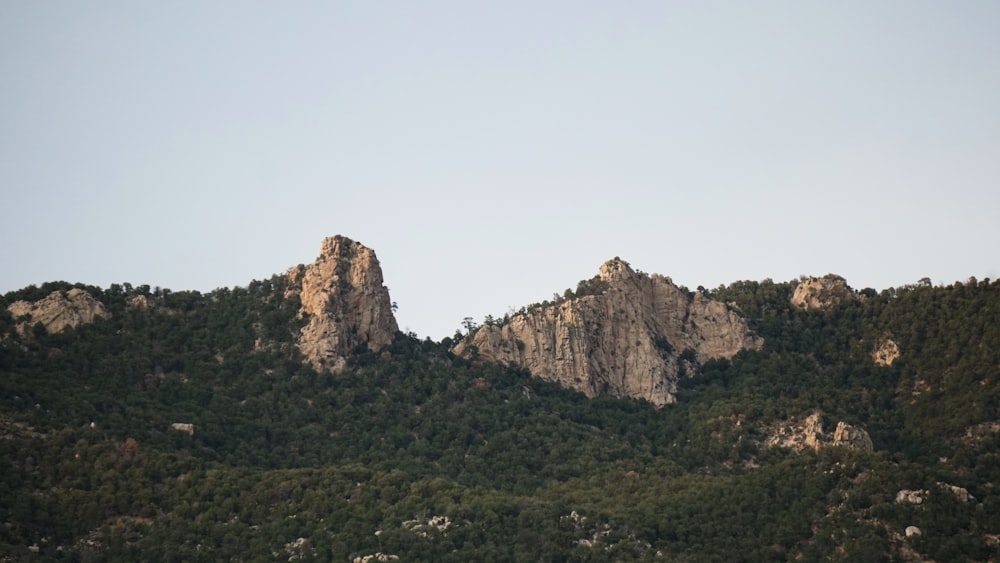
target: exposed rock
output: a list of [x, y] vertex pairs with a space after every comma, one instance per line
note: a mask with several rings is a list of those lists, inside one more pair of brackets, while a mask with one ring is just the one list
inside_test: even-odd
[[896, 503], [901, 504], [912, 504], [919, 505], [923, 503], [929, 493], [927, 490], [915, 490], [903, 489], [897, 492]]
[[92, 323], [97, 319], [110, 317], [103, 304], [82, 289], [74, 288], [67, 291], [55, 291], [37, 302], [15, 301], [7, 309], [16, 320], [26, 316], [28, 318], [17, 324], [17, 331], [23, 336], [30, 334], [32, 327], [40, 323], [49, 334], [59, 333], [69, 328]]
[[131, 297], [127, 300], [127, 305], [132, 308], [144, 311], [152, 309], [156, 306], [154, 299], [147, 295], [139, 294]]
[[891, 366], [900, 356], [900, 351], [898, 346], [895, 341], [889, 338], [887, 338], [881, 342], [878, 347], [873, 353], [872, 357], [875, 364], [882, 366]]
[[905, 530], [905, 535], [907, 538], [920, 536], [922, 535], [922, 531], [919, 527], [915, 526], [908, 526]]
[[967, 503], [972, 497], [966, 488], [942, 482], [936, 483], [943, 489], [952, 493], [961, 503]]
[[838, 423], [833, 435], [832, 446], [845, 446], [854, 449], [859, 449], [867, 451], [873, 451], [873, 444], [869, 434], [864, 430], [842, 421]]
[[299, 315], [309, 321], [301, 330], [298, 347], [311, 365], [318, 370], [328, 369], [336, 371], [343, 368], [347, 356], [360, 346], [365, 346], [370, 350], [376, 350], [392, 342], [398, 330], [387, 288], [383, 284], [382, 272], [374, 251], [356, 242], [341, 236], [333, 236], [323, 241], [320, 255], [313, 264], [291, 269], [287, 275], [289, 283], [286, 296], [298, 295], [301, 303]]
[[821, 278], [812, 277], [801, 279], [794, 291], [791, 301], [793, 305], [806, 309], [823, 309], [831, 307], [857, 299], [857, 295], [847, 284], [845, 279], [834, 274], [829, 274]]
[[368, 563], [375, 562], [394, 561], [399, 560], [399, 556], [394, 554], [385, 554], [381, 552], [376, 552], [378, 553], [353, 558], [353, 563]]
[[189, 423], [172, 423], [171, 428], [178, 431], [187, 433], [193, 435], [195, 429], [193, 424]]
[[778, 426], [765, 442], [768, 447], [782, 447], [797, 452], [807, 449], [818, 450], [826, 441], [824, 436], [821, 415], [817, 412], [806, 418], [802, 423]]
[[582, 392], [590, 398], [601, 394], [644, 399], [658, 406], [675, 402], [676, 384], [685, 362], [729, 357], [744, 349], [759, 349], [764, 341], [751, 333], [744, 319], [725, 305], [700, 293], [692, 294], [676, 286], [667, 277], [637, 273], [625, 261], [615, 258], [601, 266], [598, 278], [605, 287], [601, 293], [574, 298], [545, 307], [535, 307], [517, 314], [501, 325], [485, 325], [455, 346], [455, 353], [461, 355], [476, 353], [482, 359], [527, 368], [533, 375]]
[[975, 445], [984, 441], [990, 438], [994, 435], [1000, 432], [1000, 421], [990, 421], [974, 425], [967, 428], [963, 440], [968, 445]]
[[772, 430], [765, 443], [769, 447], [779, 447], [789, 449], [795, 452], [800, 452], [806, 449], [816, 450], [826, 446], [840, 446], [869, 451], [873, 451], [873, 445], [870, 437], [866, 431], [862, 429], [841, 421], [837, 425], [832, 435], [824, 433], [820, 412], [815, 412], [800, 423], [783, 424]]

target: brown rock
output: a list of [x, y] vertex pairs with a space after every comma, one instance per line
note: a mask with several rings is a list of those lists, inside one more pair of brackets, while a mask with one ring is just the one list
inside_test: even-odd
[[48, 333], [53, 334], [85, 324], [89, 324], [100, 318], [109, 318], [110, 315], [102, 304], [82, 289], [74, 288], [67, 291], [55, 291], [37, 302], [18, 301], [11, 304], [7, 309], [15, 319], [27, 316], [26, 320], [18, 324], [17, 329], [22, 336], [29, 334], [32, 326], [40, 323]]
[[873, 443], [868, 433], [862, 429], [841, 421], [838, 424], [834, 432], [833, 437], [832, 445], [837, 446], [843, 446], [855, 449], [861, 449], [867, 451], [873, 451]]
[[675, 402], [676, 384], [683, 362], [680, 355], [688, 350], [696, 361], [731, 357], [741, 350], [761, 348], [762, 339], [750, 333], [744, 319], [721, 303], [701, 294], [692, 294], [675, 286], [668, 277], [636, 273], [626, 262], [616, 258], [602, 265], [598, 276], [607, 286], [602, 293], [575, 298], [545, 307], [538, 307], [515, 315], [503, 325], [484, 326], [455, 346], [455, 354], [469, 355], [474, 347], [482, 359], [527, 368], [533, 375], [582, 392], [591, 397], [602, 394], [644, 399], [658, 406]]
[[794, 424], [781, 425], [774, 430], [766, 441], [767, 447], [780, 447], [789, 449], [796, 452], [800, 452], [805, 449], [817, 450], [827, 442], [824, 432], [820, 412], [815, 412], [800, 423]]
[[361, 345], [374, 351], [392, 342], [398, 330], [387, 288], [383, 284], [382, 272], [374, 251], [356, 242], [341, 236], [333, 236], [323, 241], [320, 255], [313, 264], [291, 269], [288, 273], [289, 286], [286, 296], [297, 295], [301, 301], [300, 316], [309, 321], [301, 330], [298, 345], [308, 362], [318, 370], [328, 369], [336, 371], [342, 369], [349, 354]]
[[891, 366], [900, 356], [900, 351], [898, 346], [895, 341], [889, 338], [887, 338], [881, 342], [877, 349], [873, 352], [872, 357], [875, 364], [881, 366]]
[[794, 305], [806, 309], [823, 309], [851, 301], [856, 300], [857, 296], [847, 284], [845, 279], [834, 274], [829, 274], [821, 278], [811, 277], [801, 279], [794, 291], [791, 301]]
[[773, 429], [765, 442], [768, 447], [782, 447], [798, 452], [808, 449], [818, 450], [822, 447], [831, 446], [840, 446], [869, 451], [873, 451], [873, 444], [870, 437], [866, 431], [842, 421], [838, 422], [832, 436], [824, 432], [820, 412], [815, 412], [800, 423], [782, 424]]

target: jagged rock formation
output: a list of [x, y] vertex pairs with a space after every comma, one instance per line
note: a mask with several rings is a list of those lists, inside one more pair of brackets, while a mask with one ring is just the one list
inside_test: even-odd
[[873, 352], [872, 357], [874, 364], [881, 366], [891, 366], [900, 356], [900, 351], [898, 346], [895, 341], [890, 338], [885, 338]]
[[8, 306], [8, 310], [15, 319], [25, 319], [17, 324], [18, 333], [24, 336], [30, 333], [32, 327], [40, 323], [49, 334], [59, 333], [67, 329], [94, 322], [97, 318], [109, 318], [110, 315], [102, 304], [84, 290], [76, 288], [65, 291], [55, 291], [37, 302], [17, 301]]
[[817, 450], [825, 446], [840, 446], [869, 451], [873, 451], [873, 443], [868, 433], [862, 429], [842, 421], [838, 422], [835, 430], [832, 435], [824, 434], [821, 413], [815, 412], [800, 423], [795, 423], [780, 425], [771, 431], [770, 435], [765, 442], [768, 447], [781, 447], [797, 452], [807, 449]]
[[301, 331], [297, 345], [311, 365], [318, 370], [328, 369], [336, 371], [344, 367], [347, 356], [361, 345], [373, 351], [392, 342], [398, 330], [387, 288], [383, 284], [382, 272], [374, 251], [343, 236], [333, 236], [323, 241], [319, 257], [312, 265], [293, 268], [287, 273], [288, 285], [286, 297], [297, 296], [301, 303], [299, 315], [308, 321]]
[[813, 413], [800, 424], [781, 425], [772, 432], [766, 442], [768, 447], [781, 447], [797, 452], [807, 449], [818, 450], [825, 442], [821, 417], [820, 413]]
[[742, 349], [759, 349], [764, 341], [751, 333], [744, 319], [725, 305], [700, 293], [692, 294], [676, 286], [667, 277], [637, 273], [623, 260], [616, 258], [601, 266], [598, 278], [606, 288], [599, 294], [573, 298], [547, 307], [536, 307], [515, 315], [500, 325], [483, 326], [456, 346], [455, 353], [461, 355], [477, 354], [483, 359], [527, 368], [533, 375], [582, 392], [591, 397], [602, 394], [644, 399], [658, 406], [675, 402], [676, 384], [683, 365], [688, 362], [731, 357]]
[[864, 430], [841, 421], [838, 423], [833, 435], [832, 446], [843, 446], [854, 449], [859, 449], [867, 451], [873, 451], [873, 444], [869, 434]]
[[824, 309], [857, 299], [857, 295], [847, 284], [845, 279], [834, 274], [828, 274], [821, 278], [811, 277], [802, 279], [795, 288], [791, 301], [793, 305], [806, 309]]

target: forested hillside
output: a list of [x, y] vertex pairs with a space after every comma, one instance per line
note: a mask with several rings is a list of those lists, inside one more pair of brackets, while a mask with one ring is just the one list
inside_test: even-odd
[[[790, 302], [798, 282], [740, 282], [704, 292], [743, 315], [764, 342], [763, 349], [701, 364], [688, 361], [675, 403], [658, 409], [645, 401], [586, 396], [531, 377], [527, 371], [452, 355], [452, 339], [435, 342], [400, 333], [391, 345], [375, 352], [359, 346], [342, 373], [316, 372], [296, 348], [299, 303], [286, 293], [284, 276], [205, 294], [117, 284], [107, 289], [58, 282], [11, 292], [0, 299], [0, 560], [157, 561], [579, 561], [994, 560], [1000, 557], [1000, 296], [1000, 283], [983, 280], [936, 287], [920, 284], [878, 292], [869, 288], [828, 307], [807, 310]], [[7, 309], [18, 300], [33, 302], [76, 286], [105, 306], [108, 316], [56, 333], [25, 325]], [[828, 445], [799, 448], [778, 444], [771, 438], [816, 414], [829, 434], [839, 421], [868, 433], [873, 449]], [[895, 352], [887, 362], [876, 355], [890, 340]]]

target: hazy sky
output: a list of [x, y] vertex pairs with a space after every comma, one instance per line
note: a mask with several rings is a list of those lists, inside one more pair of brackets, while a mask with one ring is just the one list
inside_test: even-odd
[[204, 291], [250, 283], [316, 258], [323, 237], [340, 233], [376, 249], [402, 328], [436, 339], [452, 334], [465, 316], [497, 315], [573, 287], [617, 254], [642, 271], [662, 273], [687, 286], [839, 273], [855, 288], [899, 286], [928, 276], [936, 283], [1000, 275], [1000, 1], [685, 2], [657, 1], [208, 2], [0, 1], [0, 293], [53, 279], [107, 286], [116, 281]]

